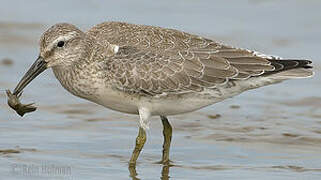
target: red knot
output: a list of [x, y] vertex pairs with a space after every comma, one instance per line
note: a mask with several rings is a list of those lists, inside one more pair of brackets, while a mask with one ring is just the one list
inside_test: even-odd
[[247, 90], [280, 82], [287, 79], [311, 77], [313, 75], [309, 60], [285, 59], [261, 54], [257, 52], [224, 45], [213, 40], [172, 29], [142, 25], [138, 25], [120, 22], [106, 22], [95, 26], [85, 33], [73, 25], [65, 23], [57, 24], [48, 29], [42, 36], [40, 40], [40, 53], [38, 58], [21, 80], [15, 89], [14, 94], [19, 94], [27, 84], [31, 82], [36, 76], [48, 68], [52, 68], [55, 75], [65, 89], [74, 95], [88, 100], [117, 111], [139, 115], [139, 131], [136, 141], [136, 145], [130, 160], [130, 165], [134, 166], [146, 140], [146, 130], [149, 126], [151, 116], [160, 116], [162, 121], [164, 138], [162, 164], [169, 165], [169, 152], [172, 134], [172, 128], [166, 116], [191, 112], [239, 94]]

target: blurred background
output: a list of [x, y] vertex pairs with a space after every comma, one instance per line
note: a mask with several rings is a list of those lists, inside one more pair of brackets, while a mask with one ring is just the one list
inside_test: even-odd
[[[17, 83], [38, 55], [38, 40], [42, 33], [53, 24], [60, 22], [71, 23], [86, 31], [96, 24], [106, 21], [119, 21], [173, 28], [196, 34], [231, 45], [289, 58], [312, 59], [316, 74], [313, 78], [294, 80], [250, 91], [228, 100], [193, 113], [170, 117], [170, 121], [174, 127], [171, 154], [174, 166], [167, 170], [154, 163], [161, 158], [162, 142], [162, 128], [159, 118], [153, 118], [151, 129], [148, 133], [147, 142], [138, 161], [136, 178], [145, 179], [192, 179], [321, 179], [321, 80], [320, 76], [321, 54], [321, 0], [233, 0], [229, 1], [207, 0], [167, 0], [159, 1], [141, 0], [135, 1], [129, 0], [113, 1], [91, 0], [84, 1], [74, 0], [32, 0], [28, 1], [18, 0], [1, 0], [0, 11], [0, 177], [6, 179], [131, 179], [127, 166], [138, 130], [137, 123], [138, 117], [115, 112], [73, 96], [63, 89], [50, 70], [42, 74], [25, 89], [21, 102], [37, 102], [38, 110], [21, 118], [7, 106], [5, 89], [13, 89]], [[67, 169], [66, 173], [58, 173], [56, 169]], [[40, 170], [48, 167], [52, 168], [44, 172]]]

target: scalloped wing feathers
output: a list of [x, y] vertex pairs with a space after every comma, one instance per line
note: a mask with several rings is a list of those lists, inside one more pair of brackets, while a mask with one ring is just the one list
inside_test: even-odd
[[[212, 88], [223, 84], [232, 79], [246, 79], [253, 76], [258, 76], [267, 71], [274, 71], [276, 67], [272, 65], [268, 59], [257, 56], [255, 52], [241, 49], [232, 48], [202, 37], [175, 30], [156, 27], [115, 22], [108, 22], [97, 25], [86, 33], [96, 38], [99, 43], [107, 47], [110, 43], [120, 47], [117, 53], [112, 55], [104, 60], [99, 62], [104, 64], [108, 70], [108, 76], [112, 77], [117, 85], [121, 88], [134, 91], [140, 91], [152, 94], [160, 94], [166, 92], [175, 92], [200, 91], [206, 88]], [[277, 68], [283, 68], [281, 63]]]

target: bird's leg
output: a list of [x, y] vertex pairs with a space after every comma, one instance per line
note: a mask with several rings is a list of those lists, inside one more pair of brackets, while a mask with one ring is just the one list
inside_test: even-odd
[[128, 170], [129, 168], [129, 171], [130, 175], [129, 175], [132, 179], [133, 180], [139, 180], [141, 179], [137, 178], [136, 166], [129, 166]]
[[129, 164], [129, 166], [135, 166], [139, 155], [146, 141], [146, 134], [145, 129], [147, 129], [149, 124], [149, 118], [151, 115], [151, 114], [148, 108], [142, 107], [138, 109], [138, 111], [140, 118], [139, 124], [140, 122], [140, 124], [138, 136], [137, 135], [135, 148], [133, 151]]
[[129, 166], [135, 166], [136, 164], [136, 160], [137, 160], [140, 153], [146, 141], [146, 134], [145, 130], [141, 127], [139, 129], [138, 137], [137, 135], [135, 149], [133, 151], [129, 164]]
[[164, 165], [169, 165], [169, 153], [170, 147], [172, 136], [172, 128], [166, 116], [160, 116], [162, 121], [163, 127], [163, 134], [164, 138], [163, 149], [162, 161], [160, 162]]

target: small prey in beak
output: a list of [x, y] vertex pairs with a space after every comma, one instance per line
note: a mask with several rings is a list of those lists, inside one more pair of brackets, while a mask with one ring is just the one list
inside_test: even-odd
[[47, 63], [40, 57], [38, 57], [38, 58], [32, 65], [23, 77], [15, 88], [13, 93], [9, 90], [6, 91], [8, 98], [8, 105], [13, 109], [21, 116], [22, 116], [26, 113], [32, 112], [36, 110], [36, 107], [31, 104], [22, 104], [19, 100], [20, 96], [21, 98], [22, 91], [28, 84], [42, 72], [47, 68]]
[[10, 90], [6, 90], [6, 93], [8, 97], [8, 105], [13, 109], [21, 116], [22, 116], [26, 113], [32, 112], [36, 110], [38, 108], [34, 106], [33, 107], [33, 103], [29, 104], [22, 104], [19, 100], [20, 97], [22, 93], [21, 93], [17, 95], [12, 94]]

